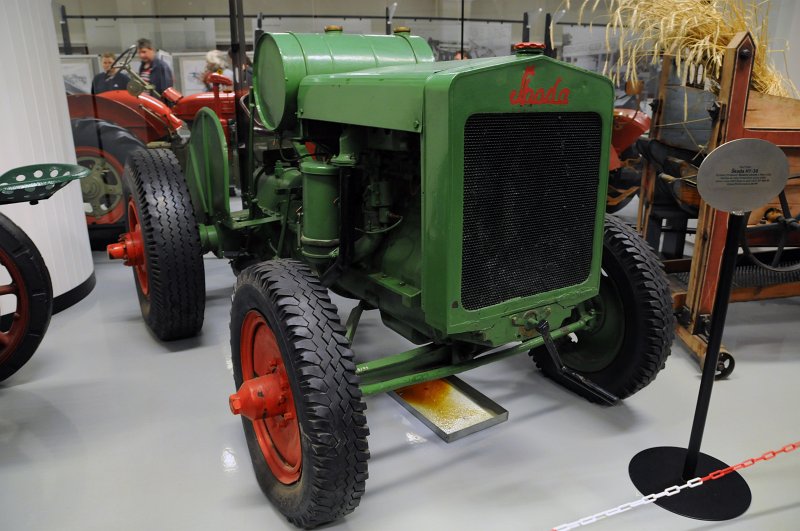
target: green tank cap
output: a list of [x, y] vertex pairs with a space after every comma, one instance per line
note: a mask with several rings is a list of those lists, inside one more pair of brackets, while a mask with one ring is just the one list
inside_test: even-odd
[[544, 53], [545, 47], [544, 43], [534, 42], [520, 42], [515, 44], [512, 48], [516, 55], [539, 55]]

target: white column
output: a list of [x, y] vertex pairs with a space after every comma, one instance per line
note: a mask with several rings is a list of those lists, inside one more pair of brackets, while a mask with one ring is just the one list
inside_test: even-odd
[[[72, 163], [76, 161], [60, 64], [52, 9], [50, 0], [1, 0], [0, 5], [0, 48], [3, 52], [3, 85], [0, 100], [0, 174], [17, 166], [51, 162]], [[93, 276], [94, 270], [84, 215], [80, 184], [75, 181], [49, 199], [36, 205], [17, 204], [0, 207], [0, 211], [14, 221], [36, 244], [48, 267], [56, 297], [81, 285]]]

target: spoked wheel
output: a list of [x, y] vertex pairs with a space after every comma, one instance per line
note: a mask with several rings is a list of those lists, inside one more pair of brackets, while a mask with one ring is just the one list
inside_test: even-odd
[[125, 217], [125, 205], [122, 178], [124, 165], [114, 157], [100, 149], [88, 146], [80, 146], [76, 148], [77, 163], [90, 170], [89, 175], [81, 180], [81, 189], [85, 205], [87, 223], [90, 225], [119, 223]]
[[127, 203], [128, 231], [119, 237], [119, 242], [108, 246], [109, 258], [123, 259], [127, 265], [132, 267], [142, 315], [148, 327], [160, 339], [166, 341], [195, 336], [202, 327], [205, 303], [205, 282], [203, 260], [198, 228], [187, 185], [177, 160], [171, 151], [162, 149], [136, 151], [130, 158], [123, 177], [126, 186], [132, 193]]
[[145, 148], [144, 144], [129, 131], [119, 126], [102, 120], [90, 119], [76, 119], [71, 122], [77, 160], [78, 164], [90, 169], [90, 174], [81, 180], [81, 187], [92, 249], [101, 249], [107, 244], [115, 240], [125, 229], [126, 204], [123, 183], [123, 174], [125, 164], [132, 152]]
[[[649, 384], [663, 367], [669, 354], [674, 332], [672, 301], [667, 280], [657, 257], [637, 233], [612, 216], [606, 216], [602, 268], [599, 295], [586, 303], [597, 315], [591, 327], [556, 342], [560, 355], [566, 365], [620, 398], [626, 398]], [[558, 375], [546, 351], [542, 348], [530, 351], [534, 359], [545, 375], [591, 401], [597, 401], [594, 395], [588, 394], [568, 380]]]
[[38, 347], [48, 327], [51, 318], [53, 297], [50, 276], [44, 261], [35, 245], [25, 233], [6, 217], [0, 214], [0, 264], [5, 271], [2, 275], [5, 279], [0, 287], [0, 311], [4, 312], [0, 324], [0, 381], [4, 380], [20, 369], [32, 356]]
[[235, 385], [238, 390], [230, 399], [231, 412], [242, 416], [244, 431], [257, 481], [263, 491], [281, 513], [297, 526], [311, 528], [340, 518], [356, 509], [364, 492], [369, 456], [365, 407], [355, 374], [353, 355], [334, 306], [324, 288], [306, 265], [292, 260], [275, 260], [248, 267], [237, 278], [232, 304], [230, 330]]

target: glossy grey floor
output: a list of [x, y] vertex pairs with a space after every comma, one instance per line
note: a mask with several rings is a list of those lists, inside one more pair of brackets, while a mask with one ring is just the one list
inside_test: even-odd
[[[46, 338], [29, 365], [0, 386], [0, 528], [4, 530], [270, 530], [291, 528], [260, 493], [252, 472], [239, 420], [228, 413], [227, 396], [233, 389], [229, 348], [228, 316], [233, 275], [224, 261], [206, 259], [208, 301], [203, 333], [195, 339], [166, 344], [154, 340], [141, 321], [130, 271], [96, 253], [97, 288], [85, 301], [54, 317]], [[545, 529], [639, 498], [627, 475], [628, 460], [640, 450], [656, 445], [686, 445], [699, 378], [697, 363], [677, 343], [666, 368], [652, 385], [616, 408], [592, 406], [544, 379], [524, 355], [465, 374], [464, 379], [511, 411], [507, 423], [446, 445], [386, 395], [367, 399], [371, 455], [367, 493], [357, 511], [331, 528], [360, 530], [457, 529]], [[737, 366], [731, 378], [716, 385], [703, 449], [729, 464], [800, 439], [797, 384], [800, 373], [800, 299], [767, 302], [732, 306], [725, 342], [736, 356]], [[682, 518], [650, 505], [591, 526], [596, 529], [798, 529], [800, 517], [800, 451], [748, 469], [744, 474], [753, 492], [753, 504], [745, 515], [729, 523], [706, 523]], [[367, 358], [399, 351], [409, 345], [382, 325], [375, 311], [365, 315], [354, 345], [357, 355]], [[344, 316], [352, 302], [336, 299]]]

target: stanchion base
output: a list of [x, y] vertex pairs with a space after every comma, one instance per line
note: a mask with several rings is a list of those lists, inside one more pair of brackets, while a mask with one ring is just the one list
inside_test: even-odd
[[[695, 488], [688, 488], [673, 496], [658, 499], [655, 504], [674, 513], [687, 517], [701, 520], [716, 521], [730, 520], [739, 516], [747, 510], [751, 502], [751, 492], [744, 478], [735, 471], [721, 478], [706, 483]], [[675, 447], [655, 447], [642, 451], [633, 457], [629, 465], [629, 474], [636, 488], [645, 495], [660, 492], [673, 485], [684, 485], [688, 479], [681, 478], [687, 449]], [[702, 477], [716, 470], [729, 466], [712, 456], [700, 453], [695, 477]]]

